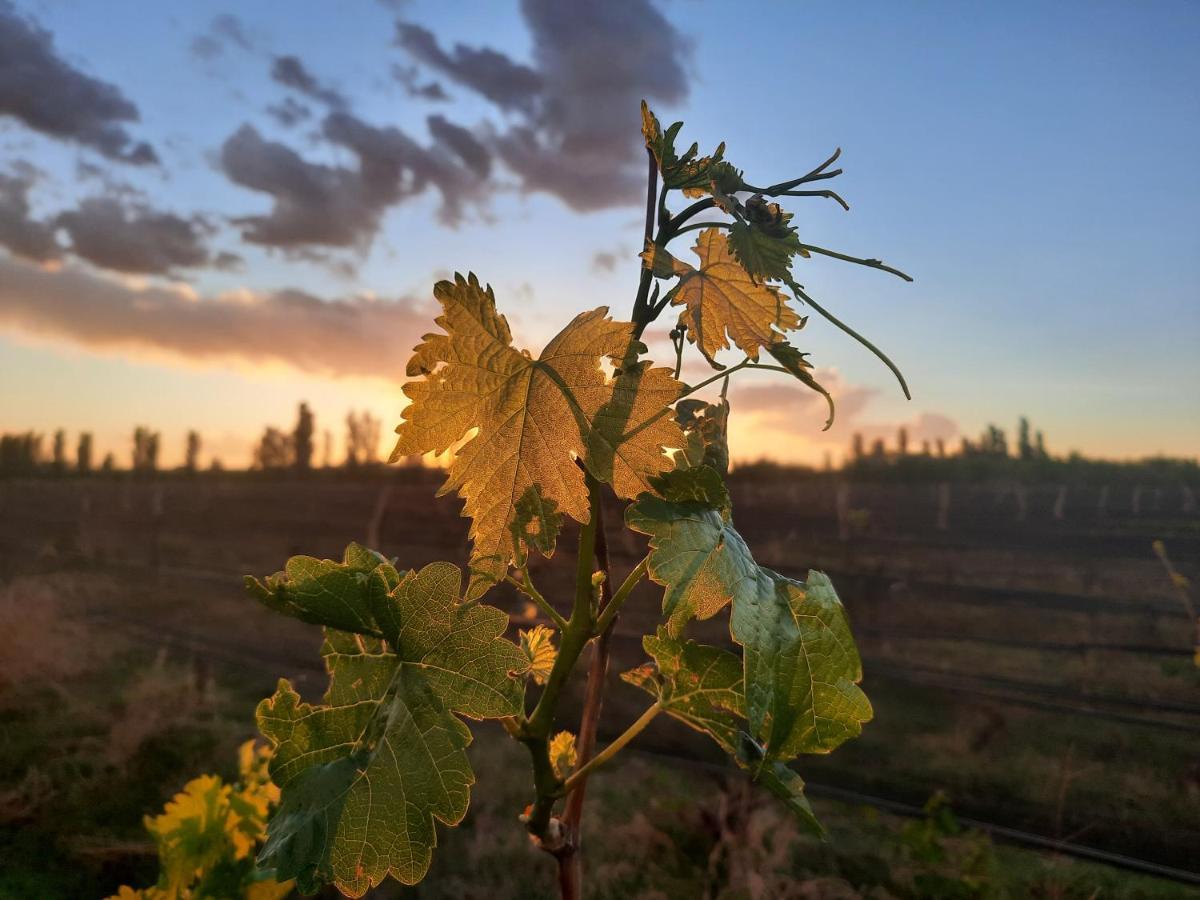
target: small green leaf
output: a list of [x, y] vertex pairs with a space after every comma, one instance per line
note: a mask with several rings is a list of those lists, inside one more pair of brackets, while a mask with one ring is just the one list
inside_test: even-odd
[[729, 453], [727, 432], [730, 408], [729, 401], [722, 399], [714, 405], [698, 399], [686, 398], [676, 403], [676, 420], [682, 428], [688, 444], [683, 451], [684, 462], [689, 466], [708, 465], [723, 476], [729, 471]]
[[824, 397], [828, 405], [829, 416], [822, 430], [827, 430], [832, 426], [835, 416], [835, 405], [831, 394], [811, 375], [812, 365], [805, 359], [809, 354], [797, 350], [785, 340], [781, 340], [767, 346], [767, 350], [777, 362], [804, 384]]
[[664, 500], [673, 503], [693, 502], [718, 510], [727, 518], [731, 505], [728, 490], [717, 471], [706, 465], [700, 465], [693, 468], [674, 470], [656, 478], [652, 483]]
[[777, 204], [764, 202], [756, 197], [746, 203], [746, 218], [731, 225], [727, 238], [730, 251], [747, 272], [754, 278], [784, 280], [789, 277], [792, 257], [797, 254], [807, 257], [808, 253], [801, 244], [795, 227], [790, 225], [792, 214], [784, 212]]

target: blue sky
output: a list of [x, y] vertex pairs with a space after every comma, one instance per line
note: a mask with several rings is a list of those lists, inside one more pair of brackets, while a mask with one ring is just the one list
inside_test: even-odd
[[[897, 265], [916, 277], [913, 284], [829, 260], [805, 262], [797, 275], [813, 296], [881, 344], [906, 372], [915, 397], [908, 403], [872, 356], [815, 317], [797, 340], [844, 398], [842, 421], [827, 435], [812, 398], [754, 372], [734, 393], [734, 454], [818, 461], [828, 450], [839, 456], [854, 431], [883, 435], [906, 423], [918, 437], [974, 435], [990, 420], [1011, 428], [1022, 413], [1046, 431], [1050, 449], [1124, 458], [1160, 452], [1194, 456], [1200, 440], [1200, 55], [1200, 5], [1192, 3], [817, 4], [666, 2], [648, 8], [664, 20], [655, 57], [617, 56], [646, 34], [644, 0], [611, 4], [605, 26], [615, 49], [610, 91], [562, 56], [587, 24], [547, 13], [542, 4], [352, 3], [170, 4], [21, 0], [0, 15], [10, 32], [35, 27], [67, 69], [114, 88], [137, 109], [139, 121], [121, 121], [131, 141], [153, 146], [159, 165], [125, 163], [75, 135], [46, 134], [0, 86], [0, 173], [26, 172], [27, 223], [57, 226], [90, 198], [106, 197], [134, 218], [164, 212], [193, 223], [205, 262], [157, 271], [116, 271], [57, 227], [58, 259], [35, 261], [0, 248], [0, 429], [92, 428], [103, 446], [124, 453], [128, 434], [140, 421], [162, 428], [169, 459], [194, 425], [228, 464], [243, 464], [263, 423], [289, 424], [298, 400], [312, 401], [322, 425], [338, 430], [348, 407], [370, 407], [391, 425], [403, 404], [395, 379], [429, 312], [429, 285], [450, 271], [472, 269], [491, 283], [520, 340], [535, 349], [577, 311], [604, 303], [626, 316], [637, 277], [641, 213], [614, 182], [637, 162], [637, 99], [647, 94], [663, 119], [683, 118], [686, 136], [707, 149], [724, 139], [728, 158], [760, 184], [802, 174], [841, 146], [839, 189], [852, 211], [815, 197], [792, 203], [803, 240]], [[447, 204], [435, 188], [351, 212], [356, 244], [254, 245], [236, 219], [267, 214], [273, 196], [236, 183], [221, 153], [243, 125], [313, 164], [354, 172], [360, 160], [321, 129], [330, 105], [271, 78], [274, 63], [293, 55], [320, 87], [343, 98], [341, 112], [374, 129], [395, 128], [421, 147], [439, 150], [427, 117], [436, 115], [468, 132], [491, 159], [485, 185], [460, 166], [446, 178], [462, 204], [453, 228], [439, 220]], [[393, 332], [328, 355], [292, 316], [261, 319], [297, 348], [293, 360], [246, 337], [231, 305], [225, 350], [195, 336], [166, 334], [174, 318], [138, 316], [137, 291], [158, 288], [202, 304], [232, 292], [246, 302], [290, 288], [326, 301], [377, 296]], [[466, 74], [394, 41], [396, 20], [424, 28], [447, 59], [457, 46], [487, 48], [552, 85], [530, 103], [566, 102], [562, 121], [487, 98]], [[521, 177], [498, 147], [525, 126], [550, 148], [569, 147], [572, 135], [598, 135], [612, 163], [581, 162], [583, 189], [555, 190], [540, 168]], [[119, 288], [110, 318], [88, 321], [89, 287], [97, 279]], [[307, 121], [287, 127], [266, 111], [289, 98], [308, 109]], [[416, 85], [441, 84], [446, 102], [413, 96], [391, 71], [395, 65]], [[240, 256], [238, 268], [217, 267], [218, 252]], [[577, 76], [591, 93], [571, 94]], [[325, 361], [305, 363], [306, 348]]]

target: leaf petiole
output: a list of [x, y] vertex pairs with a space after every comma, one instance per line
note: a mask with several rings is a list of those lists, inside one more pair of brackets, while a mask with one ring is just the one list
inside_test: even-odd
[[566, 795], [585, 781], [590, 774], [609, 761], [646, 728], [649, 724], [663, 709], [661, 700], [650, 707], [617, 738], [585, 764], [570, 775], [563, 784], [561, 794]]
[[551, 619], [560, 630], [566, 629], [567, 621], [545, 598], [533, 584], [527, 566], [519, 568], [522, 579], [518, 580], [510, 575], [506, 575], [505, 579], [525, 595], [547, 616]]
[[611, 625], [615, 619], [621, 607], [629, 597], [636, 585], [648, 574], [649, 556], [647, 554], [629, 574], [613, 596], [597, 620], [594, 629], [594, 634], [598, 636], [603, 634]]

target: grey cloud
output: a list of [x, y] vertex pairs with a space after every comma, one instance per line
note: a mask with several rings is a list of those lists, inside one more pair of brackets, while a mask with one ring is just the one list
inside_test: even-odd
[[362, 248], [370, 244], [384, 210], [433, 186], [441, 195], [440, 219], [453, 226], [461, 219], [463, 203], [481, 196], [479, 176], [438, 152], [426, 148], [395, 128], [377, 128], [344, 111], [326, 116], [321, 130], [326, 140], [349, 149], [358, 160], [356, 169], [308, 162], [282, 143], [266, 140], [250, 125], [244, 125], [224, 143], [220, 159], [223, 170], [235, 183], [272, 196], [273, 206], [267, 214], [242, 217], [234, 221], [242, 227], [243, 238], [253, 243], [289, 249], [310, 245]]
[[0, 259], [0, 327], [76, 342], [92, 349], [126, 352], [132, 348], [169, 354], [184, 359], [216, 363], [235, 359], [254, 364], [283, 363], [305, 372], [330, 376], [379, 376], [403, 381], [408, 350], [428, 327], [428, 312], [410, 301], [387, 301], [358, 296], [326, 301], [298, 290], [253, 294], [243, 292], [198, 298], [181, 291], [155, 287], [137, 290], [72, 266], [51, 274], [32, 264]]
[[299, 58], [292, 54], [274, 57], [271, 70], [271, 77], [278, 83], [295, 90], [325, 105], [332, 110], [342, 110], [347, 108], [348, 104], [344, 96], [334, 89], [321, 83], [307, 68]]
[[177, 269], [203, 266], [212, 262], [207, 245], [208, 227], [197, 217], [187, 218], [154, 210], [141, 203], [126, 203], [114, 196], [86, 198], [77, 209], [59, 214], [56, 221], [69, 235], [72, 253], [100, 267], [122, 272], [145, 274], [170, 274]]
[[397, 21], [395, 42], [417, 60], [444, 73], [449, 78], [477, 92], [502, 108], [532, 112], [535, 102], [543, 87], [543, 77], [530, 67], [513, 61], [504, 54], [489, 48], [474, 48], [457, 43], [451, 52], [444, 51], [431, 31], [418, 25]]
[[487, 178], [491, 170], [491, 155], [487, 148], [467, 129], [449, 121], [440, 115], [432, 115], [427, 118], [427, 124], [433, 137], [454, 152], [465, 164], [482, 178]]
[[313, 113], [308, 107], [291, 97], [286, 97], [282, 102], [268, 106], [266, 112], [283, 127], [292, 127], [310, 118]]
[[60, 259], [63, 250], [57, 242], [52, 224], [37, 220], [32, 217], [28, 195], [37, 178], [37, 171], [27, 163], [19, 162], [14, 165], [12, 174], [0, 173], [0, 244], [16, 255], [37, 262], [46, 262]]
[[533, 67], [517, 62], [492, 49], [455, 45], [452, 51], [444, 51], [431, 31], [410, 23], [398, 22], [396, 43], [417, 59], [520, 117], [518, 122], [495, 138], [495, 151], [528, 191], [555, 194], [576, 210], [590, 210], [637, 202], [643, 177], [638, 105], [641, 99], [674, 104], [687, 97], [687, 81], [683, 66], [688, 50], [687, 42], [648, 0], [612, 0], [604, 3], [566, 4], [552, 0], [522, 0], [521, 10], [533, 40]]
[[617, 256], [615, 253], [606, 251], [595, 252], [592, 261], [592, 266], [594, 270], [602, 272], [611, 272], [615, 271], [617, 264]]
[[92, 148], [108, 158], [138, 165], [158, 163], [157, 155], [148, 143], [134, 141], [125, 124], [139, 121], [138, 109], [115, 85], [93, 78], [65, 61], [56, 52], [51, 33], [18, 15], [10, 3], [0, 0], [0, 116], [11, 116], [35, 131]]
[[447, 102], [450, 98], [440, 82], [433, 80], [421, 83], [416, 67], [393, 64], [391, 68], [391, 73], [394, 79], [404, 87], [409, 96], [433, 102]]
[[226, 13], [215, 16], [206, 32], [195, 37], [191, 44], [191, 50], [194, 56], [203, 60], [210, 61], [224, 54], [226, 49], [233, 47], [249, 52], [254, 51], [253, 43], [241, 21], [234, 15]]

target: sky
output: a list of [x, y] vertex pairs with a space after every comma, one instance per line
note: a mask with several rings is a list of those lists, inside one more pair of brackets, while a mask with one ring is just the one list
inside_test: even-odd
[[[890, 439], [904, 425], [913, 441], [974, 437], [991, 421], [1012, 431], [1023, 414], [1045, 433], [1049, 450], [1115, 458], [1198, 454], [1200, 430], [1200, 3], [807, 3], [614, 0], [602, 4], [383, 2], [152, 3], [129, 0], [0, 0], [0, 431], [94, 431], [99, 450], [126, 462], [135, 425], [161, 430], [165, 465], [180, 461], [188, 428], [203, 434], [205, 460], [245, 466], [265, 424], [289, 428], [303, 399], [340, 449], [346, 412], [367, 408], [391, 428], [402, 416], [404, 363], [436, 313], [431, 284], [458, 270], [491, 282], [519, 345], [535, 352], [579, 311], [602, 305], [627, 318], [638, 279], [645, 169], [638, 104], [644, 97], [665, 122], [684, 119], [683, 143], [726, 144], [726, 157], [759, 185], [799, 176], [842, 148], [835, 187], [851, 211], [823, 198], [792, 199], [802, 241], [899, 266], [914, 282], [829, 259], [799, 260], [796, 276], [814, 298], [880, 345], [902, 367], [914, 394], [909, 402], [877, 359], [815, 315], [794, 338], [838, 400], [838, 422], [825, 433], [823, 400], [771, 372], [738, 372], [730, 388], [732, 455], [813, 463], [842, 458], [855, 432]], [[661, 319], [647, 341], [657, 361], [671, 362]], [[693, 352], [683, 380], [706, 378], [706, 364]]]

